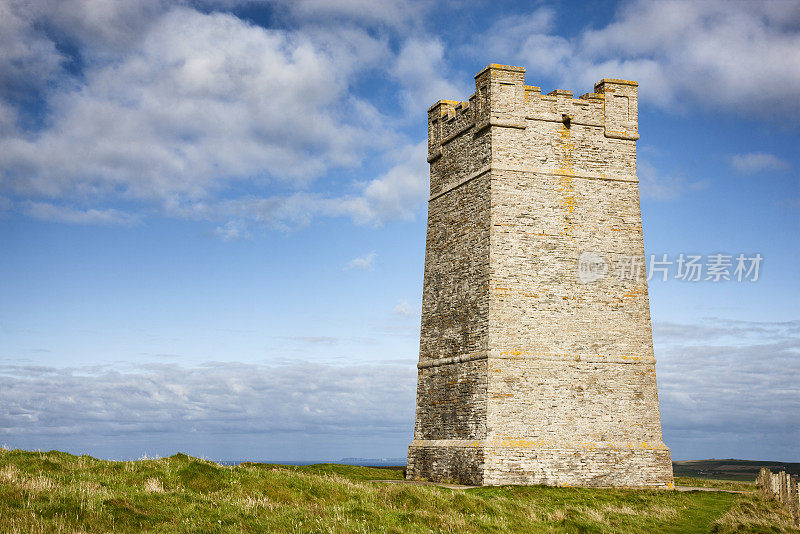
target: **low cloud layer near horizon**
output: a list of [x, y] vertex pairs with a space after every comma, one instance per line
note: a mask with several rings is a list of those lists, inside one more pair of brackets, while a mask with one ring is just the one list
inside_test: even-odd
[[[332, 365], [298, 361], [277, 365], [210, 362], [196, 367], [176, 364], [57, 368], [38, 366], [5, 365], [0, 368], [0, 442], [12, 447], [41, 448], [61, 447], [81, 453], [90, 442], [99, 455], [138, 457], [144, 454], [172, 454], [182, 445], [191, 453], [223, 459], [332, 460], [347, 456], [373, 457], [404, 456], [413, 428], [416, 370], [414, 365]], [[800, 373], [800, 321], [769, 323], [709, 319], [701, 324], [655, 324], [659, 389], [665, 442], [672, 448], [674, 459], [737, 457], [791, 461], [800, 461], [796, 447], [800, 425], [800, 401], [796, 394], [796, 380]]]
[[662, 423], [665, 440], [679, 459], [724, 458], [744, 456], [748, 459], [800, 461], [797, 443], [800, 438], [800, 399], [797, 380], [800, 375], [800, 321], [775, 322], [758, 322], [712, 319], [699, 324], [655, 323], [654, 330]]
[[[59, 368], [38, 366], [0, 366], [0, 442], [12, 447], [51, 448], [55, 442], [72, 451], [100, 450], [99, 454], [136, 458], [144, 454], [174, 454], [176, 443], [189, 447], [188, 452], [223, 459], [335, 459], [347, 456], [386, 456], [387, 443], [409, 442], [414, 413], [415, 371], [414, 366], [384, 365], [337, 366], [306, 362], [260, 365], [230, 362], [211, 362], [196, 366], [174, 364]], [[395, 446], [395, 456], [403, 451]]]

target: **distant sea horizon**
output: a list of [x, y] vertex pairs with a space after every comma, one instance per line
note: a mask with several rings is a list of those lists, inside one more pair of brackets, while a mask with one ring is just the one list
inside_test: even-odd
[[330, 463], [359, 466], [372, 467], [401, 466], [405, 466], [408, 458], [402, 457], [370, 458], [347, 457], [339, 459], [299, 460], [255, 460], [251, 459], [233, 460], [218, 460], [217, 463], [224, 465], [238, 465], [245, 462], [302, 466], [325, 463]]

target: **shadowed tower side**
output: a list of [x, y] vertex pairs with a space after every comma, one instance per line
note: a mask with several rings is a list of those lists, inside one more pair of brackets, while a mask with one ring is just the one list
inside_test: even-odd
[[[524, 68], [491, 64], [476, 76], [476, 91], [467, 102], [439, 101], [428, 113], [431, 174], [414, 442], [409, 446], [408, 477], [476, 484], [528, 484], [665, 487], [673, 483], [669, 449], [663, 444], [658, 404], [636, 168], [636, 142], [638, 138], [637, 83], [623, 80], [601, 80], [592, 92], [574, 100], [570, 91], [557, 90], [542, 96], [538, 87], [525, 86]], [[591, 261], [592, 276], [579, 276], [579, 260]]]

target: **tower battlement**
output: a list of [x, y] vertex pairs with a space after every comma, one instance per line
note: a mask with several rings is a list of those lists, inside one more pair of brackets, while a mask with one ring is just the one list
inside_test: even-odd
[[428, 110], [428, 160], [431, 170], [415, 431], [408, 458], [408, 477], [482, 484], [521, 483], [665, 487], [673, 482], [669, 450], [662, 442], [647, 288], [645, 277], [603, 277], [586, 284], [577, 271], [582, 253], [589, 252], [611, 265], [625, 257], [645, 261], [635, 159], [638, 134], [637, 82], [605, 78], [576, 100], [571, 91], [559, 89], [543, 95], [539, 87], [525, 85], [525, 68], [491, 64], [475, 76], [475, 92], [465, 101], [440, 100]]
[[467, 101], [440, 100], [428, 109], [429, 145], [429, 162], [442, 154], [441, 146], [453, 140], [455, 136], [470, 132], [477, 133], [482, 128], [493, 126], [526, 128], [529, 121], [547, 121], [561, 123], [568, 116], [571, 124], [597, 128], [605, 137], [634, 140], [638, 139], [638, 82], [616, 79], [604, 79], [596, 83], [593, 92], [583, 94], [577, 100], [569, 90], [557, 89], [543, 95], [540, 87], [525, 85], [525, 68], [491, 64], [475, 76], [476, 90]]

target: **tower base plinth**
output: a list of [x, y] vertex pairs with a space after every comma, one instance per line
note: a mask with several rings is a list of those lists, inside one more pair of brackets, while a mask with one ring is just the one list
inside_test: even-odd
[[670, 450], [663, 444], [602, 442], [589, 442], [556, 444], [510, 440], [498, 442], [467, 440], [416, 440], [409, 446], [407, 478], [472, 485], [534, 485], [600, 487], [644, 487], [670, 489], [674, 486]]

